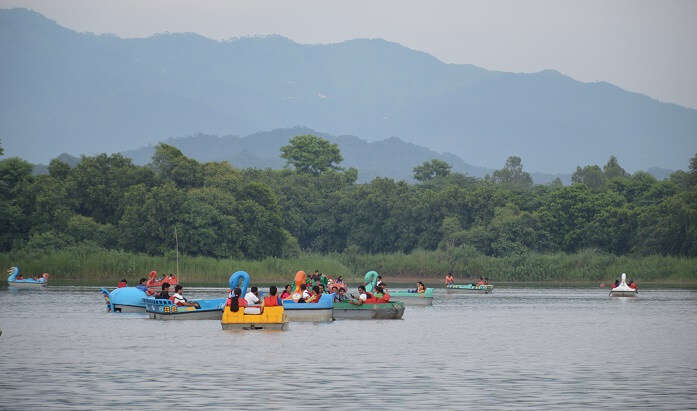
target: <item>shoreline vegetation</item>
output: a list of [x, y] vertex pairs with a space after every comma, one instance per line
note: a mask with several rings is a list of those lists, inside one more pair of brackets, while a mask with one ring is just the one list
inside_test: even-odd
[[[487, 277], [496, 285], [515, 284], [555, 286], [574, 285], [598, 286], [601, 282], [609, 283], [623, 271], [643, 285], [697, 286], [697, 258], [666, 256], [617, 256], [593, 250], [583, 250], [577, 253], [530, 254], [506, 257], [495, 257], [478, 254], [461, 255], [457, 249], [427, 251], [418, 249], [410, 253], [366, 254], [333, 253], [329, 254], [301, 254], [297, 257], [252, 259], [221, 259], [199, 256], [180, 256], [180, 282], [190, 286], [215, 286], [226, 287], [230, 274], [238, 270], [249, 271], [253, 283], [263, 285], [272, 284], [281, 285], [291, 282], [297, 270], [311, 272], [317, 269], [331, 276], [341, 275], [352, 284], [359, 282], [367, 271], [376, 270], [384, 277], [386, 282], [394, 284], [409, 284], [422, 279], [430, 285], [438, 285], [447, 272], [452, 271], [459, 283], [466, 283], [480, 276]], [[0, 262], [4, 267], [19, 266], [21, 273], [30, 274], [49, 272], [51, 284], [114, 285], [124, 277], [133, 285], [152, 270], [162, 273], [176, 272], [176, 256], [173, 252], [160, 256], [106, 249], [90, 246], [76, 246], [48, 252], [21, 250], [0, 253]]]

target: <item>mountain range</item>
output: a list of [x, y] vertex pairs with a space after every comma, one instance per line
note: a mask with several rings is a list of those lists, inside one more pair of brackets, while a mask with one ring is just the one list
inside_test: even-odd
[[27, 9], [0, 10], [0, 54], [4, 59], [0, 73], [0, 134], [6, 154], [44, 162], [62, 152], [82, 153], [115, 152], [151, 144], [175, 136], [202, 134], [213, 135], [252, 135], [259, 130], [286, 128], [300, 124], [335, 135], [356, 135], [378, 144], [395, 135], [402, 141], [457, 155], [465, 163], [499, 169], [509, 155], [519, 155], [528, 169], [548, 173], [568, 172], [578, 165], [603, 164], [613, 153], [629, 171], [654, 167], [673, 169], [686, 167], [689, 158], [697, 151], [697, 110], [666, 103], [601, 82], [584, 84], [551, 69], [536, 73], [512, 73], [492, 71], [472, 65], [447, 64], [427, 54], [381, 39], [357, 39], [334, 44], [304, 45], [279, 36], [254, 37], [217, 41], [194, 34], [163, 34], [134, 39], [75, 32]]

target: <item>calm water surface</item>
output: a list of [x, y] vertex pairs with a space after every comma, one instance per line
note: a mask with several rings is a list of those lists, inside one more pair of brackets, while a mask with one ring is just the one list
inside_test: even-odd
[[[687, 409], [697, 407], [697, 292], [681, 290], [643, 290], [637, 299], [609, 298], [602, 289], [496, 289], [492, 295], [447, 294], [437, 289], [433, 307], [408, 307], [403, 320], [361, 321], [338, 321], [328, 324], [291, 323], [288, 331], [222, 331], [218, 321], [157, 321], [138, 314], [107, 314], [101, 296], [95, 288], [50, 287], [43, 291], [0, 289], [0, 409], [145, 409], [209, 407], [277, 409], [286, 407], [349, 408], [462, 408], [491, 409], [532, 408], [536, 409], [627, 408]], [[188, 297], [223, 297], [221, 288], [188, 290]]]

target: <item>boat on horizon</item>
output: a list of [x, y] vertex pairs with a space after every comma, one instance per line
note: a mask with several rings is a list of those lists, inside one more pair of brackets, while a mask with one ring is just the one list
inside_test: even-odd
[[611, 288], [609, 296], [614, 297], [634, 297], [638, 295], [638, 290], [635, 288], [633, 288], [626, 284], [626, 273], [621, 273], [621, 279], [620, 283], [617, 287]]
[[36, 279], [32, 277], [30, 278], [25, 278], [17, 279], [21, 276], [19, 272], [19, 268], [15, 266], [8, 269], [8, 274], [10, 274], [7, 280], [8, 281], [8, 285], [17, 288], [36, 288], [43, 287], [47, 286], [49, 274], [48, 273], [44, 273]]

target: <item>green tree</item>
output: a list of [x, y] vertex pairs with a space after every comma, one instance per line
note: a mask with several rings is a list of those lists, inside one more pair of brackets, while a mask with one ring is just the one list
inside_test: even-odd
[[414, 175], [414, 179], [420, 182], [426, 182], [438, 177], [445, 177], [449, 175], [451, 171], [451, 165], [444, 161], [436, 159], [431, 159], [433, 160], [425, 162], [413, 168]]
[[529, 173], [523, 171], [522, 161], [520, 157], [514, 156], [509, 156], [503, 169], [494, 171], [490, 178], [494, 183], [517, 187], [528, 187], [532, 186], [532, 179]]
[[630, 175], [619, 165], [616, 157], [613, 154], [603, 168], [604, 175], [609, 180], [613, 178], [620, 177], [626, 177]]
[[589, 187], [592, 191], [597, 192], [601, 191], [605, 188], [605, 184], [607, 180], [605, 174], [600, 167], [596, 165], [586, 166], [584, 168], [578, 167], [572, 176], [572, 182], [578, 184], [584, 184]]
[[298, 172], [316, 175], [332, 170], [336, 171], [342, 169], [337, 165], [344, 160], [337, 145], [322, 138], [312, 135], [302, 135], [294, 137], [290, 140], [288, 145], [281, 147], [281, 158], [285, 159], [288, 165], [293, 165]]

